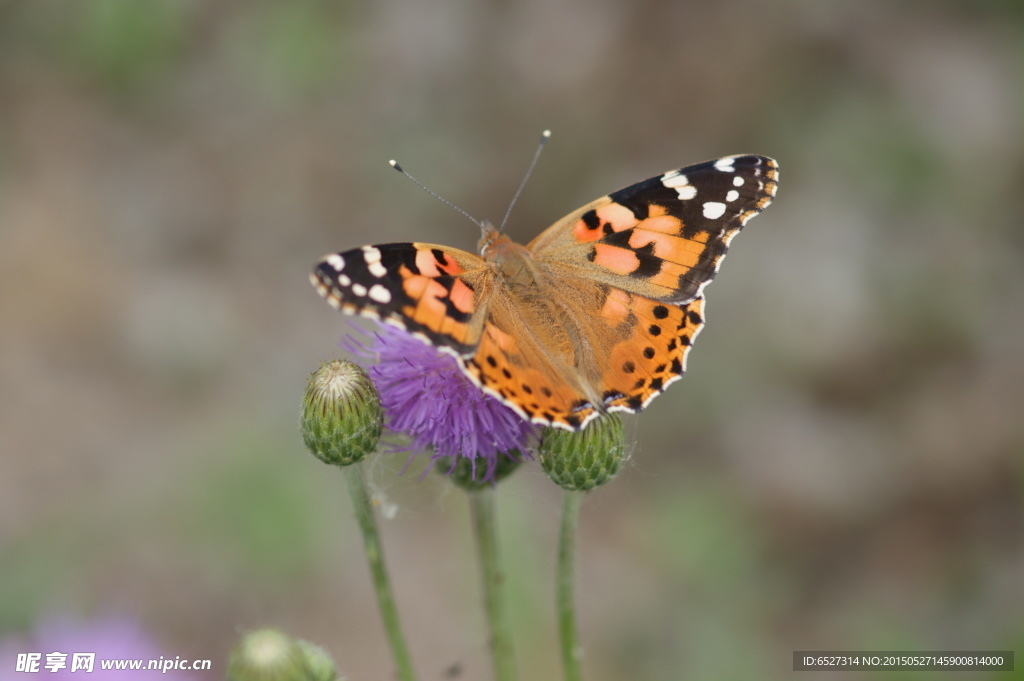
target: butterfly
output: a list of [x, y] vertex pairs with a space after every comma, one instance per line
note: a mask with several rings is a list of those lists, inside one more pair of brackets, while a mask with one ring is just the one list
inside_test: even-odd
[[424, 243], [398, 243], [370, 246], [327, 255], [317, 262], [309, 279], [331, 307], [395, 325], [452, 356], [472, 381], [531, 422], [576, 431], [604, 412], [639, 412], [685, 372], [687, 355], [704, 322], [704, 287], [714, 278], [733, 238], [749, 220], [769, 205], [776, 192], [779, 173], [777, 162], [764, 156], [737, 155], [672, 170], [604, 196], [561, 218], [524, 247], [485, 222], [478, 255], [455, 248]]

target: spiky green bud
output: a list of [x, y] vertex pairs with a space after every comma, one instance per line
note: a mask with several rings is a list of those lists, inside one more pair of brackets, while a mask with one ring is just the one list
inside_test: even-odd
[[303, 402], [301, 426], [304, 442], [313, 454], [326, 463], [338, 466], [346, 466], [361, 460], [375, 449], [382, 433], [383, 414], [379, 396], [368, 375], [359, 366], [347, 361], [333, 360], [323, 364], [309, 379]]
[[555, 483], [567, 490], [576, 491], [586, 491], [606, 483], [614, 477], [626, 457], [626, 449], [623, 425], [618, 416], [608, 415], [595, 420], [582, 430], [573, 432], [552, 428], [545, 431], [538, 450], [539, 458], [542, 468]]
[[311, 681], [336, 681], [337, 677], [337, 671], [335, 663], [332, 657], [321, 647], [315, 644], [299, 638], [298, 643], [303, 652], [312, 675], [311, 676]]
[[323, 677], [317, 675], [300, 643], [277, 629], [263, 629], [247, 633], [231, 653], [225, 676], [227, 681], [321, 681]]
[[447, 475], [453, 483], [468, 491], [476, 490], [499, 482], [507, 477], [519, 467], [523, 455], [517, 450], [513, 450], [507, 454], [500, 454], [496, 456], [493, 471], [488, 472], [488, 461], [483, 457], [477, 457], [475, 467], [472, 460], [461, 456], [457, 458], [454, 468], [450, 468], [444, 459], [438, 462], [435, 468], [439, 473]]

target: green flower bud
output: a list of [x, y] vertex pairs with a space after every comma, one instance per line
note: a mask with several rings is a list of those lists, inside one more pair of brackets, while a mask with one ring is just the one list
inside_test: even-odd
[[449, 465], [446, 459], [441, 459], [435, 467], [438, 472], [447, 476], [455, 484], [468, 491], [472, 491], [488, 485], [495, 484], [506, 478], [519, 467], [523, 457], [519, 450], [513, 450], [505, 454], [498, 454], [494, 459], [493, 470], [488, 470], [489, 460], [483, 457], [477, 457], [475, 464], [475, 475], [473, 461], [465, 457], [459, 456], [453, 469]]
[[567, 490], [576, 491], [586, 491], [606, 483], [614, 477], [626, 457], [626, 447], [622, 422], [617, 416], [609, 415], [597, 419], [581, 431], [573, 432], [552, 428], [547, 429], [544, 433], [538, 452], [542, 468], [555, 483]]
[[298, 643], [303, 652], [311, 672], [310, 681], [336, 681], [337, 677], [336, 665], [333, 659], [323, 648], [306, 640], [300, 639]]
[[228, 664], [225, 676], [227, 681], [319, 681], [319, 677], [315, 676], [304, 651], [299, 643], [279, 630], [271, 629], [262, 629], [246, 634], [232, 652]]
[[379, 396], [368, 375], [359, 366], [347, 361], [333, 360], [324, 364], [310, 377], [304, 397], [301, 426], [304, 442], [313, 454], [326, 463], [338, 466], [346, 466], [361, 460], [375, 449], [382, 433], [383, 414]]

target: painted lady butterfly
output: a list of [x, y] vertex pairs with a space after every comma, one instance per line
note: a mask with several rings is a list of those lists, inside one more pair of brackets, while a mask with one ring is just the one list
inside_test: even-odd
[[704, 323], [702, 290], [714, 277], [733, 237], [750, 219], [769, 205], [777, 190], [778, 164], [770, 158], [752, 155], [731, 156], [667, 172], [601, 198], [567, 215], [523, 247], [488, 224], [479, 245], [480, 256], [454, 248], [422, 243], [384, 244], [327, 255], [315, 265], [310, 281], [328, 303], [346, 313], [370, 316], [404, 329], [421, 340], [451, 354], [474, 382], [532, 422], [573, 430], [581, 428], [603, 411], [640, 411], [684, 373], [688, 350]]

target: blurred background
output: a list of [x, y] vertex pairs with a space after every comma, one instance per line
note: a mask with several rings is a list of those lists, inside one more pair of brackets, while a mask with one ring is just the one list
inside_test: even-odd
[[[683, 380], [626, 425], [636, 442], [629, 466], [583, 505], [578, 605], [589, 680], [786, 679], [795, 649], [986, 650], [1024, 648], [1024, 8], [1017, 0], [748, 2], [378, 0], [374, 3], [164, 0], [0, 1], [0, 637], [26, 636], [54, 618], [131, 617], [171, 656], [214, 659], [215, 679], [241, 630], [272, 624], [326, 646], [350, 680], [389, 679], [391, 667], [342, 478], [304, 452], [296, 425], [307, 374], [333, 355], [348, 324], [310, 288], [306, 272], [321, 254], [373, 242], [423, 240], [474, 250], [479, 230], [387, 167], [393, 157], [437, 192], [479, 217], [500, 220], [544, 128], [554, 134], [507, 230], [522, 242], [585, 201], [671, 168], [731, 153], [766, 153], [781, 162], [781, 187], [775, 204], [739, 237], [709, 293], [708, 319]], [[465, 499], [439, 476], [397, 475], [406, 457], [395, 453], [370, 466], [370, 482], [394, 517], [384, 522], [385, 544], [407, 632], [422, 679], [487, 679], [490, 671]], [[502, 485], [499, 496], [522, 679], [560, 678], [552, 600], [559, 493], [533, 464]], [[906, 672], [862, 678], [926, 678]]]

